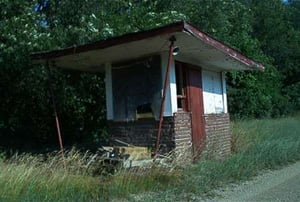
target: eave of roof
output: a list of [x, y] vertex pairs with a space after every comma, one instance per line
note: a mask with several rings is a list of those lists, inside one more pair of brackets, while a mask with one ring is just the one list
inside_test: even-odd
[[187, 33], [198, 39], [208, 45], [222, 52], [231, 58], [245, 65], [250, 69], [256, 70], [264, 70], [264, 66], [261, 64], [245, 56], [238, 51], [228, 46], [216, 39], [201, 31], [194, 26], [189, 23], [185, 21], [181, 21], [169, 25], [149, 30], [139, 32], [131, 33], [120, 36], [98, 41], [95, 42], [77, 46], [72, 46], [67, 48], [49, 51], [35, 53], [31, 54], [31, 59], [35, 61], [42, 61], [51, 60], [65, 56], [77, 54], [91, 51], [109, 48], [115, 46], [143, 40], [155, 37], [166, 34], [170, 34], [178, 32], [182, 32]]
[[260, 69], [258, 70], [264, 71], [264, 67], [262, 64], [255, 61], [245, 56], [240, 52], [226, 45], [220, 41], [211, 36], [210, 36], [206, 33], [201, 31], [189, 23], [185, 22], [183, 22], [185, 30], [190, 33], [194, 36], [212, 46], [221, 51], [225, 53], [231, 57], [235, 59], [240, 61], [240, 62], [244, 63], [250, 67], [256, 69]]
[[162, 27], [157, 28], [138, 32], [130, 33], [123, 35], [102, 40], [78, 46], [74, 45], [73, 46], [62, 49], [40, 52], [31, 54], [31, 59], [33, 60], [50, 59], [67, 55], [70, 55], [78, 53], [90, 51], [92, 50], [103, 49], [117, 45], [145, 39], [157, 36], [163, 34], [172, 33], [178, 31], [183, 31], [184, 29], [184, 23], [186, 22], [181, 21], [183, 22], [179, 22]]

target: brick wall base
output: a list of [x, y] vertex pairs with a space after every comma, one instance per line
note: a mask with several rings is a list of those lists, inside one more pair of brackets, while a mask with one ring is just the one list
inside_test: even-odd
[[[189, 151], [192, 157], [191, 149], [192, 145], [191, 117], [191, 113], [182, 111], [180, 111], [176, 113], [175, 112], [173, 117], [164, 117], [161, 137], [160, 152], [164, 154], [176, 149], [176, 151]], [[202, 155], [205, 155], [209, 158], [214, 158], [223, 159], [231, 153], [231, 132], [229, 114], [226, 113], [222, 114], [212, 114], [204, 115], [205, 122], [206, 144], [206, 148]], [[112, 139], [117, 139], [132, 145], [139, 146], [150, 147], [154, 150], [157, 138], [158, 122], [153, 119], [142, 119], [129, 122], [110, 122], [109, 124], [110, 132]], [[112, 141], [116, 146], [116, 142]]]
[[230, 120], [229, 115], [228, 113], [224, 113], [222, 114], [210, 114], [204, 115], [205, 121], [206, 143], [206, 150], [204, 153], [210, 158], [224, 159], [225, 158], [231, 154], [231, 135]]
[[[109, 122], [109, 126], [112, 142], [115, 146], [117, 143], [112, 140], [117, 139], [132, 145], [139, 146], [149, 147], [154, 149], [157, 140], [157, 136], [158, 126], [159, 122], [152, 119], [143, 119], [134, 121], [126, 122]], [[191, 118], [190, 113], [186, 112], [180, 112], [176, 113], [175, 112], [173, 117], [164, 117], [161, 136], [160, 147], [160, 153], [167, 153], [171, 151], [176, 148], [181, 149], [191, 146]]]
[[[113, 146], [117, 144], [112, 140], [117, 139], [132, 145], [137, 146], [150, 147], [154, 150], [157, 139], [158, 122], [153, 119], [143, 119], [134, 121], [126, 122], [109, 122], [109, 127]], [[164, 153], [168, 152], [175, 148], [174, 133], [173, 131], [174, 127], [174, 121], [173, 117], [165, 117], [162, 128], [161, 139], [161, 146], [160, 150]]]
[[174, 130], [175, 136], [174, 134], [175, 140], [176, 152], [180, 153], [182, 156], [183, 152], [185, 155], [192, 155], [192, 149], [191, 151], [192, 145], [192, 139], [191, 120], [191, 113], [189, 112], [180, 111], [176, 113], [174, 113]]

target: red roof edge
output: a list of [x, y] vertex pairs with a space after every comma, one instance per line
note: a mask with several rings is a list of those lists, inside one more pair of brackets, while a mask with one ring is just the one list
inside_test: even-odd
[[191, 24], [187, 22], [184, 22], [184, 30], [188, 32], [199, 39], [221, 51], [233, 58], [234, 58], [239, 61], [254, 69], [258, 69], [262, 71], [264, 71], [265, 67], [260, 63], [243, 55], [242, 53], [226, 45], [220, 41], [211, 36], [206, 33], [201, 31], [197, 28]]

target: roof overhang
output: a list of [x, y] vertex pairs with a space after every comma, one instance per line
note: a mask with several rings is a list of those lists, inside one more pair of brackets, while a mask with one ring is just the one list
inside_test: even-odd
[[31, 59], [37, 63], [44, 63], [48, 61], [58, 67], [86, 71], [103, 71], [106, 63], [110, 63], [114, 64], [137, 59], [157, 54], [168, 51], [169, 47], [169, 40], [172, 35], [176, 37], [175, 46], [179, 47], [180, 51], [178, 58], [187, 62], [207, 68], [218, 69], [223, 71], [234, 70], [264, 70], [264, 66], [261, 64], [245, 56], [236, 50], [228, 46], [205, 33], [185, 21], [181, 21], [170, 25], [146, 31], [132, 33], [83, 45], [69, 47], [64, 49], [35, 53], [31, 54]]

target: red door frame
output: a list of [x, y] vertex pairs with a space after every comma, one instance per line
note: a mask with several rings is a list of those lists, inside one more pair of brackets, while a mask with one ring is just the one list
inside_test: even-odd
[[191, 112], [191, 123], [192, 137], [192, 141], [194, 156], [197, 160], [205, 146], [205, 138], [204, 115], [203, 95], [202, 82], [202, 75], [201, 68], [190, 64], [179, 62], [175, 62], [181, 65], [182, 69], [185, 73], [186, 79], [186, 111]]

